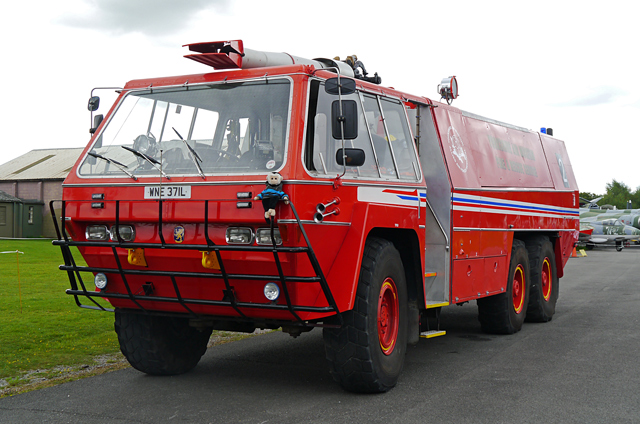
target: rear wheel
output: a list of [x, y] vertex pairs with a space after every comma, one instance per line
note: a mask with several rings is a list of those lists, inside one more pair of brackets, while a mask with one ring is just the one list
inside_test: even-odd
[[344, 326], [338, 329], [325, 328], [323, 334], [326, 354], [332, 376], [345, 389], [356, 392], [385, 392], [395, 386], [403, 367], [407, 341], [407, 294], [404, 270], [399, 253], [392, 243], [383, 239], [371, 238], [366, 242], [354, 309], [343, 313]]
[[212, 330], [211, 328], [200, 330], [189, 326], [189, 320], [185, 318], [154, 316], [128, 312], [116, 309], [115, 314], [115, 330], [118, 336], [121, 351], [133, 367], [142, 372], [153, 375], [175, 375], [184, 373], [194, 368], [206, 350]]
[[520, 330], [524, 321], [528, 305], [530, 286], [529, 288], [530, 272], [528, 255], [525, 245], [522, 241], [514, 239], [512, 249], [506, 292], [477, 300], [480, 321], [482, 330], [487, 333], [502, 334], [511, 334]]
[[529, 254], [531, 278], [531, 287], [526, 320], [532, 322], [547, 322], [551, 320], [555, 312], [555, 308], [559, 292], [559, 284], [554, 251], [553, 246], [547, 237], [536, 237], [527, 242], [526, 246]]

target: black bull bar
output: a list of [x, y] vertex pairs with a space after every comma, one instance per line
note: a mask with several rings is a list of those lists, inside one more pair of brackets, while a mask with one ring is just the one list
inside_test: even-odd
[[[113, 310], [102, 306], [92, 298], [127, 299], [134, 303], [142, 313], [154, 313], [141, 305], [141, 301], [166, 302], [180, 305], [192, 318], [202, 318], [189, 307], [189, 305], [219, 306], [232, 308], [240, 317], [214, 316], [218, 320], [255, 320], [243, 314], [243, 309], [288, 310], [294, 321], [286, 321], [287, 325], [295, 324], [303, 326], [341, 326], [343, 320], [298, 214], [292, 202], [288, 202], [307, 246], [295, 247], [277, 246], [274, 235], [274, 218], [270, 220], [272, 246], [241, 245], [236, 246], [215, 244], [209, 237], [209, 204], [231, 200], [211, 200], [193, 201], [204, 203], [203, 219], [205, 244], [167, 244], [162, 233], [163, 204], [170, 200], [154, 200], [110, 201], [115, 203], [115, 230], [117, 241], [77, 241], [71, 240], [65, 229], [65, 225], [60, 225], [55, 213], [54, 204], [58, 202], [62, 204], [60, 220], [64, 223], [66, 219], [66, 208], [68, 203], [95, 203], [95, 200], [72, 200], [68, 201], [52, 200], [49, 205], [57, 236], [53, 244], [61, 247], [64, 264], [58, 268], [67, 272], [71, 287], [66, 293], [73, 296], [77, 305], [82, 308], [109, 311]], [[219, 273], [123, 269], [116, 248], [129, 249], [141, 248], [154, 249], [193, 250], [214, 252], [220, 267]], [[121, 203], [140, 203], [145, 202], [158, 202], [158, 236], [161, 243], [143, 243], [127, 242], [122, 239], [119, 231]], [[272, 252], [279, 275], [231, 274], [226, 272], [221, 251], [252, 252]], [[233, 280], [279, 281], [287, 305], [271, 303], [250, 303], [237, 301], [231, 284]], [[226, 289], [222, 300], [190, 299], [181, 297], [178, 279], [184, 278], [201, 278], [222, 279]], [[111, 247], [117, 268], [103, 268], [77, 265], [70, 251], [71, 246]], [[161, 276], [170, 277], [176, 297], [167, 297], [155, 296], [149, 291], [142, 294], [134, 294], [127, 280], [127, 275]], [[287, 283], [319, 283], [329, 306], [323, 307], [296, 305], [292, 304]], [[128, 293], [115, 293], [92, 291], [88, 290], [80, 274], [82, 272], [119, 274]], [[307, 277], [286, 276], [283, 272], [279, 256], [283, 253], [306, 254], [316, 275]], [[311, 323], [302, 320], [296, 312], [336, 313], [339, 319], [340, 325]], [[92, 304], [83, 304], [79, 298], [85, 296]], [[106, 200], [99, 200], [103, 203], [110, 202]]]

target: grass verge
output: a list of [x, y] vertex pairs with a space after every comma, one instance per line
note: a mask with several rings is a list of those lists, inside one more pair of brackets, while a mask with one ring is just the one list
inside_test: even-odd
[[[93, 367], [94, 358], [103, 355], [116, 355], [119, 351], [117, 338], [113, 329], [113, 314], [85, 310], [77, 307], [71, 296], [67, 296], [64, 292], [69, 286], [67, 275], [57, 268], [62, 262], [60, 248], [53, 246], [50, 240], [35, 239], [31, 240], [0, 240], [0, 252], [13, 252], [0, 254], [0, 390], [32, 382], [33, 378], [27, 377], [35, 370], [56, 370], [77, 367], [88, 364]], [[74, 256], [80, 265], [85, 263], [75, 249]]]
[[[0, 254], [0, 398], [126, 367], [128, 363], [119, 352], [119, 346], [113, 326], [114, 318], [112, 313], [85, 310], [76, 306], [73, 297], [64, 294], [69, 285], [66, 273], [57, 268], [63, 262], [60, 248], [52, 245], [50, 240], [29, 240], [0, 240], [0, 252], [12, 252]], [[209, 347], [251, 336], [244, 334], [214, 331]], [[75, 247], [73, 253], [77, 264], [85, 264]]]

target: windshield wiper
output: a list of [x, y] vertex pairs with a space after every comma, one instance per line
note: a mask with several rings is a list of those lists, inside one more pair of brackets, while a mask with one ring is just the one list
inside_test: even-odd
[[110, 164], [112, 164], [130, 177], [137, 181], [137, 176], [136, 178], [133, 174], [126, 170], [127, 166], [115, 160], [106, 157], [96, 153], [88, 152], [88, 156], [89, 155], [93, 157], [101, 159], [109, 163]]
[[199, 163], [199, 161], [202, 162], [202, 160], [197, 153], [187, 142], [173, 126], [172, 128], [173, 130], [184, 143], [190, 152], [190, 156], [200, 175], [205, 180], [205, 176]]
[[163, 176], [169, 180], [170, 180], [170, 178], [161, 168], [161, 163], [152, 157], [149, 156], [132, 148], [122, 145], [122, 148], [131, 152], [138, 157], [139, 157], [147, 161], [159, 171], [162, 175]]

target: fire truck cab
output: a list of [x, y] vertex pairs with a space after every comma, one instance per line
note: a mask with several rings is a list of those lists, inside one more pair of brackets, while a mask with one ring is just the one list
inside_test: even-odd
[[[547, 322], [553, 317], [563, 268], [578, 237], [578, 190], [564, 143], [551, 136], [471, 114], [441, 102], [383, 87], [377, 74], [371, 77], [355, 56], [345, 61], [322, 59], [307, 60], [285, 54], [251, 51], [237, 41], [190, 44], [191, 58], [217, 70], [203, 74], [137, 80], [127, 83], [104, 120], [98, 118], [93, 137], [63, 184], [63, 200], [50, 204], [58, 230], [58, 241], [72, 288], [67, 291], [80, 307], [115, 311], [115, 327], [123, 354], [136, 369], [154, 375], [180, 374], [194, 368], [205, 351], [212, 329], [247, 332], [280, 328], [294, 336], [321, 326], [331, 374], [347, 391], [382, 392], [394, 387], [402, 371], [407, 344], [440, 334], [439, 311], [445, 306], [477, 300], [480, 324], [485, 332], [507, 334], [519, 331], [525, 321]], [[441, 92], [448, 102], [458, 94], [455, 77], [442, 83]], [[77, 264], [70, 251], [77, 246], [87, 264]], [[95, 111], [96, 97], [88, 108]]]

